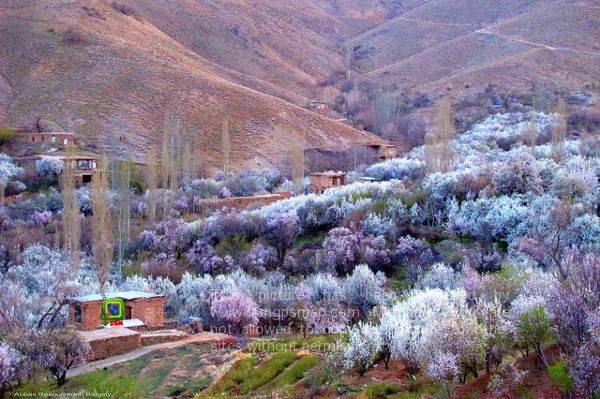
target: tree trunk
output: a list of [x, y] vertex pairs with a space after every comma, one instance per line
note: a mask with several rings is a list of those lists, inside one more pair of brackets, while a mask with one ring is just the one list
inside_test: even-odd
[[57, 379], [57, 384], [59, 387], [63, 386], [66, 382], [66, 371], [61, 373]]

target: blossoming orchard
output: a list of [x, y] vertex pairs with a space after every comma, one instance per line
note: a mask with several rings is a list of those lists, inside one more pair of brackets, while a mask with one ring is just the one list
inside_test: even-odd
[[[118, 292], [128, 303], [124, 323], [150, 343], [155, 321], [164, 330], [177, 330], [189, 337], [222, 332], [243, 355], [229, 362], [230, 372], [242, 385], [243, 373], [261, 364], [251, 346], [277, 339], [328, 339], [331, 345], [309, 352], [281, 352], [264, 361], [278, 373], [303, 358], [295, 387], [319, 386], [330, 393], [353, 382], [387, 377], [390, 391], [410, 385], [438, 397], [452, 397], [476, 381], [485, 381], [481, 392], [508, 397], [531, 388], [527, 382], [545, 377], [555, 398], [596, 398], [600, 391], [600, 161], [598, 140], [570, 135], [559, 144], [550, 137], [561, 115], [537, 112], [534, 145], [527, 141], [532, 111], [489, 115], [448, 140], [450, 167], [431, 169], [431, 142], [414, 148], [402, 156], [358, 168], [352, 173], [365, 179], [313, 195], [305, 183], [287, 199], [248, 208], [220, 207], [201, 214], [194, 211], [196, 203], [276, 193], [298, 187], [285, 172], [273, 169], [218, 173], [211, 177], [192, 176], [176, 169], [160, 179], [150, 170], [111, 160], [103, 171], [109, 180], [96, 179], [79, 187], [63, 183], [70, 167], [54, 157], [41, 158], [30, 176], [7, 155], [0, 153], [0, 186], [8, 199], [0, 207], [0, 397], [43, 381], [68, 388], [71, 375], [98, 350], [82, 329], [85, 317], [100, 317], [92, 309], [93, 298]], [[161, 297], [161, 307], [138, 312], [135, 303]], [[232, 350], [221, 335], [213, 351]], [[216, 386], [235, 383], [225, 377]]]

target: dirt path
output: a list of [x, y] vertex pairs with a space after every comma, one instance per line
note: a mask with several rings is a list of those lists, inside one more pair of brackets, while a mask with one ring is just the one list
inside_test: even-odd
[[142, 347], [127, 353], [87, 363], [79, 367], [73, 368], [67, 372], [67, 378], [85, 374], [95, 370], [135, 359], [152, 352], [156, 350], [177, 348], [192, 343], [209, 343], [226, 338], [231, 337], [231, 336], [224, 334], [205, 332], [191, 336], [183, 340], [156, 344]]
[[411, 18], [400, 16], [393, 19], [398, 20], [403, 20], [403, 21], [419, 23], [424, 23], [432, 25], [444, 26], [457, 27], [474, 27], [477, 25], [473, 23], [451, 23], [447, 22], [435, 21], [420, 19]]
[[549, 50], [553, 51], [564, 50], [573, 50], [566, 48], [560, 48], [547, 45], [540, 43], [528, 41], [515, 36], [512, 36], [499, 33], [484, 28], [474, 32], [474, 33], [491, 35], [506, 39], [512, 41], [530, 45], [543, 48]]
[[599, 52], [591, 51], [580, 50], [568, 47], [558, 47], [547, 45], [542, 43], [529, 41], [516, 36], [502, 34], [488, 29], [484, 28], [476, 31], [473, 33], [480, 34], [484, 34], [491, 35], [509, 40], [515, 42], [517, 42], [553, 51], [559, 51], [570, 52], [578, 54], [588, 55], [595, 56], [599, 56], [600, 54]]

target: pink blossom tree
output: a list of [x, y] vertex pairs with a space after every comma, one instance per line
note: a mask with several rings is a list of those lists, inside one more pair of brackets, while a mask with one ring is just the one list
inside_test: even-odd
[[216, 299], [212, 302], [210, 309], [211, 317], [221, 324], [225, 325], [235, 333], [239, 334], [245, 326], [258, 324], [258, 309], [256, 303], [250, 298], [240, 293], [235, 293], [229, 296], [223, 296]]
[[0, 341], [0, 398], [4, 398], [7, 391], [16, 383], [20, 383], [23, 379], [28, 377], [31, 373], [31, 368], [27, 358], [17, 350], [8, 345], [7, 343]]
[[295, 212], [291, 212], [287, 213], [279, 214], [267, 222], [263, 232], [263, 236], [267, 243], [274, 247], [277, 253], [277, 257], [279, 265], [282, 265], [286, 256], [288, 249], [292, 247], [293, 242], [296, 236], [300, 233], [300, 229], [297, 216]]
[[66, 380], [67, 371], [74, 366], [85, 362], [87, 356], [90, 350], [89, 344], [83, 341], [80, 335], [74, 330], [67, 329], [67, 330], [52, 332], [37, 332], [27, 338], [31, 341], [31, 350], [29, 354], [39, 365], [55, 378], [57, 385], [61, 386], [65, 384]]

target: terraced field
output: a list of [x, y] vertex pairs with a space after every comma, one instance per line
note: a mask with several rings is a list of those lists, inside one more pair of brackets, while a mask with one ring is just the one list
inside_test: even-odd
[[122, 399], [168, 398], [174, 397], [181, 398], [190, 398], [208, 387], [211, 383], [222, 375], [222, 370], [227, 369], [234, 361], [234, 350], [216, 350], [208, 344], [191, 344], [179, 348], [156, 351], [137, 359], [70, 379], [65, 386], [58, 388], [51, 382], [24, 385], [11, 394], [52, 393], [58, 395], [95, 395], [110, 394], [110, 397]]

